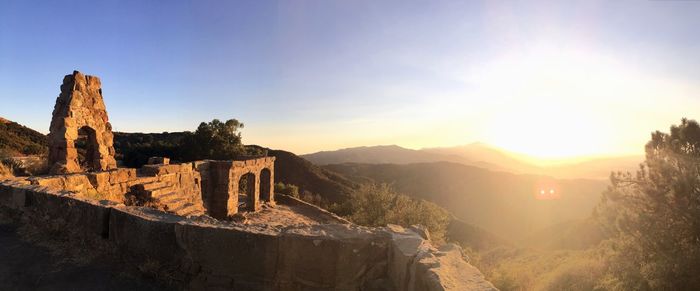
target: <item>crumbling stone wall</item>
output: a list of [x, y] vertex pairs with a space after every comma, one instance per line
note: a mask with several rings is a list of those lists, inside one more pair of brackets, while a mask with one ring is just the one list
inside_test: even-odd
[[[103, 171], [117, 168], [113, 143], [113, 135], [111, 126], [109, 122], [102, 94], [100, 79], [94, 76], [85, 75], [75, 70], [72, 75], [66, 75], [61, 86], [61, 92], [56, 101], [54, 109], [48, 137], [49, 149], [48, 161], [51, 173], [58, 174], [75, 173], [89, 171]], [[75, 143], [81, 134], [87, 137], [86, 155], [84, 164], [80, 165], [78, 153]]]
[[121, 168], [113, 170], [98, 172], [69, 174], [43, 177], [30, 177], [27, 181], [32, 184], [57, 191], [73, 192], [83, 196], [105, 199], [121, 203], [124, 199], [125, 195], [130, 191], [131, 187], [144, 181], [138, 177], [136, 169], [128, 168]]
[[259, 211], [262, 203], [275, 204], [274, 186], [274, 157], [263, 157], [261, 158], [239, 161], [201, 161], [177, 164], [160, 164], [146, 165], [140, 169], [120, 168], [107, 171], [69, 174], [30, 178], [31, 183], [58, 191], [74, 192], [82, 196], [109, 200], [119, 203], [130, 201], [129, 196], [141, 202], [149, 202], [151, 206], [180, 215], [200, 215], [207, 214], [215, 218], [222, 219], [238, 213], [239, 184], [245, 176], [250, 178], [248, 182], [250, 208], [246, 211]]
[[98, 239], [104, 239], [115, 246], [121, 254], [142, 262], [156, 263], [170, 274], [168, 280], [174, 280], [192, 290], [397, 290], [419, 291], [496, 290], [478, 270], [463, 260], [461, 250], [457, 245], [449, 245], [439, 248], [433, 247], [420, 231], [393, 226], [382, 228], [363, 227], [350, 224], [298, 225], [282, 228], [196, 220], [142, 207], [132, 207], [85, 199], [20, 180], [0, 181], [0, 211], [6, 207], [21, 211], [22, 215], [39, 217], [61, 223], [69, 231]]
[[238, 213], [239, 197], [239, 186], [243, 179], [247, 179], [248, 199], [248, 211], [259, 211], [262, 202], [274, 204], [275, 199], [274, 194], [274, 157], [264, 157], [260, 158], [239, 161], [211, 161], [201, 162], [196, 165], [202, 176], [202, 197], [209, 216], [221, 219]]

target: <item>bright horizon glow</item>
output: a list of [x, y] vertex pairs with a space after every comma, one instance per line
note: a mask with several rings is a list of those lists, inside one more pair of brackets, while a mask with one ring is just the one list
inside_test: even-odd
[[[700, 39], [696, 34], [700, 23], [700, 1], [583, 1], [574, 3], [545, 1], [509, 2], [479, 1], [310, 1], [294, 2], [181, 1], [164, 3], [139, 1], [61, 4], [50, 2], [40, 5], [26, 1], [0, 1], [0, 115], [46, 133], [62, 77], [75, 69], [101, 77], [105, 100], [113, 129], [126, 132], [153, 132], [194, 130], [201, 121], [235, 118], [244, 123], [243, 142], [302, 154], [350, 147], [395, 144], [407, 148], [446, 147], [481, 142], [501, 148], [528, 162], [544, 165], [581, 161], [592, 157], [642, 154], [651, 132], [679, 123], [681, 118], [700, 119]], [[81, 15], [81, 25], [60, 26], [60, 15]]]
[[[621, 62], [622, 58], [607, 57], [594, 52], [579, 50], [565, 50], [548, 47], [538, 47], [525, 53], [508, 54], [483, 70], [473, 82], [480, 85], [479, 95], [498, 100], [505, 100], [508, 105], [494, 110], [509, 118], [495, 119], [489, 123], [486, 142], [513, 152], [520, 153], [544, 160], [578, 158], [606, 153], [625, 154], [641, 153], [645, 140], [636, 140], [616, 132], [615, 124], [625, 120], [635, 120], [635, 115], [645, 111], [651, 114], [656, 109], [643, 101], [659, 96], [675, 97], [684, 102], [667, 105], [677, 112], [682, 112], [689, 102], [698, 105], [694, 100], [684, 100], [687, 85], [678, 83], [666, 82], [657, 77], [644, 76]], [[636, 146], [627, 149], [615, 144], [624, 142]], [[696, 87], [692, 92], [700, 92]]]

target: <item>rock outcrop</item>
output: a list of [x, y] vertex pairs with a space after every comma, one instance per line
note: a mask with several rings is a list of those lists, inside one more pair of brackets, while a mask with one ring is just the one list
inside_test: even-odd
[[393, 287], [397, 290], [416, 291], [473, 290], [498, 290], [489, 282], [485, 278], [481, 272], [464, 260], [461, 247], [454, 244], [446, 244], [437, 249], [425, 238], [429, 235], [423, 227], [412, 227], [408, 229], [395, 225], [390, 225], [386, 227], [391, 235], [388, 263], [388, 277], [392, 282]]

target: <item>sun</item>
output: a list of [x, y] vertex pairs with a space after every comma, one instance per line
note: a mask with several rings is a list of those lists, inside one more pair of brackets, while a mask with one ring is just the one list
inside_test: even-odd
[[540, 48], [528, 52], [508, 55], [491, 64], [473, 81], [481, 87], [481, 94], [486, 98], [490, 98], [490, 110], [497, 113], [492, 115], [488, 124], [488, 142], [511, 151], [524, 154], [545, 160], [550, 159], [558, 159], [597, 154], [608, 151], [614, 135], [609, 126], [610, 122], [615, 122], [613, 114], [615, 106], [621, 106], [612, 101], [619, 91], [619, 86], [630, 84], [624, 67], [613, 59], [586, 51], [545, 48]]

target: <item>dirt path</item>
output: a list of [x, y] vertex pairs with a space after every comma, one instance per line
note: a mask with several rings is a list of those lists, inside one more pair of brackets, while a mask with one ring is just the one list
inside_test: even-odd
[[0, 290], [167, 290], [153, 280], [129, 275], [116, 267], [104, 262], [91, 262], [81, 265], [52, 255], [47, 248], [23, 241], [17, 233], [15, 226], [8, 224], [0, 224]]

